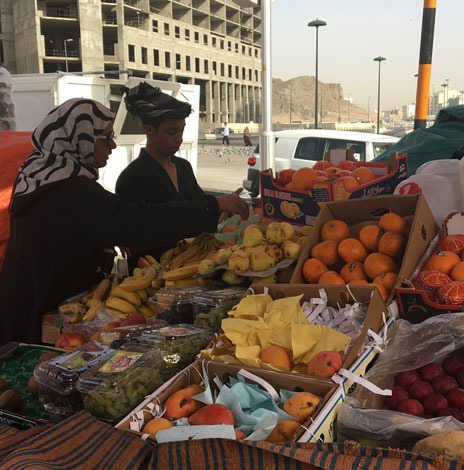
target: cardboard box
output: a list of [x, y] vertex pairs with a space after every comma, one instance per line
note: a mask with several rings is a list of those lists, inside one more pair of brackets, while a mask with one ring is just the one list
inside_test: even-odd
[[[396, 287], [400, 286], [401, 279], [410, 277], [419, 261], [439, 229], [425, 199], [421, 193], [412, 195], [400, 195], [380, 196], [373, 198], [367, 198], [328, 203], [321, 209], [315, 225], [302, 249], [300, 256], [294, 270], [290, 284], [301, 284], [305, 282], [302, 273], [303, 264], [310, 256], [312, 247], [320, 242], [320, 232], [323, 225], [327, 222], [333, 220], [343, 220], [355, 231], [359, 231], [362, 226], [377, 223], [381, 215], [389, 211], [394, 212], [403, 217], [411, 220], [411, 230], [403, 258]], [[388, 302], [393, 300], [393, 291]]]
[[436, 252], [439, 240], [443, 237], [450, 234], [464, 234], [464, 213], [450, 214], [445, 221], [441, 233], [437, 234], [430, 244], [428, 248], [423, 254], [411, 276], [406, 278], [410, 287], [397, 287], [397, 294], [400, 317], [405, 319], [412, 323], [419, 323], [433, 316], [445, 313], [456, 312], [462, 312], [464, 309], [464, 305], [444, 304], [433, 302], [425, 291], [412, 287], [415, 280], [432, 254]]
[[374, 196], [381, 194], [392, 194], [399, 183], [407, 178], [407, 155], [392, 153], [388, 163], [368, 162], [356, 162], [357, 166], [369, 167], [378, 177], [373, 181], [352, 189], [346, 189], [344, 183], [340, 181], [328, 182], [318, 182], [314, 184], [314, 188], [308, 191], [287, 190], [277, 185], [270, 171], [260, 172], [260, 181], [263, 216], [297, 225], [314, 225], [317, 216], [324, 203], [340, 200], [355, 199]]
[[[321, 400], [312, 418], [303, 424], [306, 428], [311, 429], [313, 420], [321, 413], [329, 399], [339, 388], [329, 380], [315, 378], [298, 374], [284, 373], [260, 369], [244, 367], [238, 365], [205, 360], [204, 364], [208, 374], [210, 385], [213, 390], [219, 390], [213, 380], [216, 376], [224, 383], [228, 383], [228, 377], [236, 378], [239, 371], [244, 369], [256, 375], [270, 383], [278, 392], [281, 388], [293, 391], [306, 391], [319, 396]], [[155, 391], [143, 402], [115, 426], [115, 427], [142, 437], [143, 433], [130, 430], [131, 417], [136, 413], [143, 410], [149, 403], [162, 404], [174, 393], [192, 384], [200, 384], [202, 380], [202, 361], [198, 360], [179, 373]], [[297, 440], [307, 432], [301, 427], [295, 434], [293, 441]], [[156, 440], [148, 436], [148, 440]]]

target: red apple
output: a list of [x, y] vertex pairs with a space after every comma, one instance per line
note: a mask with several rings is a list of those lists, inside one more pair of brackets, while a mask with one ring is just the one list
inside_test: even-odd
[[428, 382], [422, 381], [412, 383], [408, 390], [410, 397], [422, 402], [426, 397], [434, 393], [434, 389], [432, 385]]
[[455, 377], [457, 373], [460, 369], [464, 367], [464, 360], [462, 357], [458, 356], [452, 356], [444, 359], [442, 363], [442, 366], [446, 373], [454, 377]]
[[424, 412], [424, 409], [422, 405], [418, 400], [412, 399], [408, 399], [401, 401], [398, 405], [396, 411], [413, 415], [418, 416], [423, 416]]
[[411, 384], [413, 383], [421, 380], [419, 373], [413, 370], [409, 370], [411, 371], [404, 371], [399, 373], [396, 377], [396, 384], [401, 387], [408, 389]]
[[459, 409], [464, 411], [464, 390], [456, 388], [447, 393], [446, 397], [448, 401], [450, 407]]
[[455, 376], [456, 379], [458, 383], [459, 387], [463, 388], [464, 386], [464, 367], [460, 368], [462, 369], [459, 369]]
[[446, 393], [453, 389], [458, 388], [458, 384], [455, 378], [449, 375], [443, 375], [436, 378], [432, 380], [432, 384], [435, 392], [441, 394], [446, 395]]
[[87, 342], [85, 338], [80, 334], [68, 333], [64, 333], [59, 335], [55, 342], [55, 347], [66, 350], [72, 350], [79, 346], [83, 345]]
[[434, 418], [434, 416], [430, 414], [424, 414], [423, 417], [425, 419], [430, 419]]
[[391, 410], [396, 410], [398, 403], [409, 398], [409, 394], [408, 393], [404, 388], [400, 387], [396, 387], [392, 388], [392, 395], [390, 396], [385, 396], [384, 399], [384, 403], [386, 407]]
[[146, 323], [146, 318], [141, 314], [133, 314], [120, 321], [120, 325], [121, 327], [126, 326], [137, 325]]
[[446, 399], [443, 395], [439, 394], [433, 394], [424, 399], [423, 403], [425, 412], [428, 414], [436, 415], [436, 413], [442, 409], [449, 407], [448, 403]]
[[464, 422], [464, 416], [462, 412], [458, 409], [454, 408], [444, 408], [437, 412], [436, 416], [438, 417], [451, 416], [462, 422], [463, 420]]
[[435, 363], [430, 363], [418, 369], [418, 371], [423, 381], [424, 380], [430, 382], [435, 378], [445, 373], [443, 369], [439, 364]]

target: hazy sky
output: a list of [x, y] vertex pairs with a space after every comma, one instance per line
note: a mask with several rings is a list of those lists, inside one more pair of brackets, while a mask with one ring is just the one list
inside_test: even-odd
[[[416, 102], [416, 74], [418, 70], [423, 8], [424, 0], [276, 0], [272, 5], [272, 76], [284, 80], [303, 75], [315, 75], [315, 28], [308, 28], [307, 23], [317, 18], [327, 21], [327, 26], [319, 27], [319, 81], [341, 83], [346, 97], [351, 94], [354, 103], [367, 110], [368, 97], [371, 96], [371, 110], [377, 107], [378, 62], [372, 60], [379, 55], [388, 59], [381, 63], [381, 110]], [[449, 77], [449, 89], [464, 90], [464, 0], [437, 0], [430, 93], [441, 89], [441, 84]]]

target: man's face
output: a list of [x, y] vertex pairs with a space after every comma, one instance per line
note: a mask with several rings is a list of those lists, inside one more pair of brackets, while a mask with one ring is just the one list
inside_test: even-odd
[[144, 126], [150, 128], [150, 131], [147, 130], [147, 137], [151, 139], [158, 153], [164, 156], [169, 157], [176, 153], [183, 141], [183, 133], [185, 126], [185, 119], [169, 119], [161, 123], [156, 131], [152, 126]]

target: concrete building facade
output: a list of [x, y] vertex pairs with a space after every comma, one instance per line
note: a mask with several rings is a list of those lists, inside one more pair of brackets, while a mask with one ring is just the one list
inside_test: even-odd
[[261, 121], [261, 23], [260, 8], [242, 8], [231, 0], [0, 0], [0, 65], [17, 74], [40, 73], [53, 73], [57, 71], [82, 72], [114, 72], [120, 70], [131, 70], [134, 76], [200, 85], [200, 119], [205, 124], [256, 122]]

